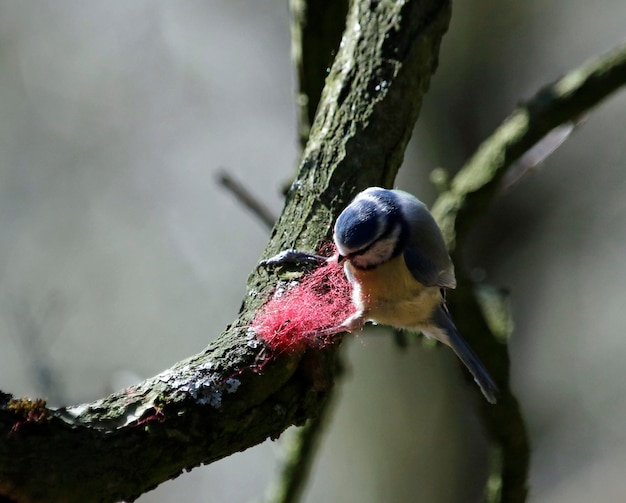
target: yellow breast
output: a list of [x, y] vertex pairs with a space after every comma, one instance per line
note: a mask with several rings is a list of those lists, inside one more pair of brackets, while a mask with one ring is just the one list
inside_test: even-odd
[[429, 324], [430, 316], [434, 309], [441, 301], [440, 289], [436, 287], [427, 287], [418, 282], [412, 275], [406, 266], [403, 256], [401, 255], [372, 269], [364, 270], [354, 268], [351, 264], [347, 265], [349, 275], [353, 284], [353, 300], [357, 308], [361, 310], [366, 319], [377, 323], [389, 325], [399, 328], [419, 329]]

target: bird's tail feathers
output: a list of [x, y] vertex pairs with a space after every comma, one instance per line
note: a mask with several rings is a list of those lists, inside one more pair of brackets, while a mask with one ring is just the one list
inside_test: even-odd
[[445, 332], [445, 337], [436, 337], [440, 340], [450, 346], [472, 375], [488, 402], [495, 404], [499, 391], [494, 381], [482, 363], [464, 339], [459, 334], [451, 318], [443, 308], [439, 307], [436, 311], [433, 320], [438, 327]]

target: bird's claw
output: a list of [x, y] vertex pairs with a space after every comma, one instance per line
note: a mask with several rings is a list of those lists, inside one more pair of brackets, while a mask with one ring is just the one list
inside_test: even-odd
[[260, 261], [258, 265], [261, 267], [279, 267], [285, 265], [320, 265], [328, 261], [328, 257], [323, 256], [310, 253], [293, 249], [287, 249], [272, 257]]

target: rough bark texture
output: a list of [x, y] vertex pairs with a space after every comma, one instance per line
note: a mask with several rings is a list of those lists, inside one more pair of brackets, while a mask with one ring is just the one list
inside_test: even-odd
[[[273, 355], [264, 350], [247, 326], [258, 307], [268, 298], [276, 278], [260, 269], [252, 273], [239, 319], [203, 352], [134, 387], [89, 404], [56, 410], [47, 409], [45, 404], [0, 395], [0, 497], [10, 501], [53, 501], [76, 502], [132, 500], [156, 485], [202, 463], [206, 464], [279, 435], [288, 427], [315, 416], [332, 385], [333, 362], [336, 347], [301, 353]], [[400, 2], [354, 1], [349, 13], [346, 30], [328, 78], [298, 175], [289, 191], [285, 207], [265, 252], [266, 257], [288, 247], [315, 250], [326, 237], [338, 212], [357, 191], [374, 184], [391, 185], [399, 166], [424, 95], [436, 66], [440, 42], [450, 19], [450, 2], [442, 0]]]

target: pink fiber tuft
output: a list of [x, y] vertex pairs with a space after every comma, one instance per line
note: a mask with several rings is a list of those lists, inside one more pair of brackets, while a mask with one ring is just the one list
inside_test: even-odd
[[323, 346], [333, 341], [327, 337], [320, 336], [321, 331], [341, 325], [355, 310], [351, 300], [351, 287], [344, 274], [343, 267], [334, 259], [305, 276], [302, 281], [280, 293], [275, 293], [273, 298], [260, 310], [252, 324], [257, 336], [264, 340], [271, 349], [280, 352], [295, 352], [314, 346]]

